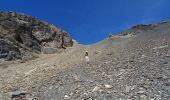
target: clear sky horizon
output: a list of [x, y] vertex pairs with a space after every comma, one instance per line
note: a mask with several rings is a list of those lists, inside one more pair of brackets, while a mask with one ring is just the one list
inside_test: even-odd
[[66, 31], [71, 35], [73, 39], [77, 40], [79, 43], [84, 44], [90, 44], [95, 43], [102, 40], [107, 37], [109, 33], [115, 34], [119, 32], [121, 32], [135, 25], [140, 24], [147, 24], [159, 22], [164, 21], [170, 19], [170, 0], [1, 0], [0, 3], [0, 11], [14, 11], [26, 14], [55, 25], [61, 28]]

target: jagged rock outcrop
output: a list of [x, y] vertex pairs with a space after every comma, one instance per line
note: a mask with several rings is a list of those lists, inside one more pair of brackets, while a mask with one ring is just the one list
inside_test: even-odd
[[122, 36], [129, 35], [134, 35], [138, 34], [142, 32], [144, 32], [152, 30], [156, 27], [158, 27], [156, 25], [152, 24], [144, 25], [146, 24], [139, 24], [137, 25], [132, 27], [126, 31], [124, 32], [122, 32], [118, 35]]
[[55, 26], [39, 20], [30, 16], [28, 16], [14, 12], [0, 12], [0, 58], [4, 58], [9, 60], [16, 59], [20, 59], [24, 57], [25, 58], [32, 57], [33, 53], [39, 53], [43, 51], [48, 54], [48, 50], [56, 50], [51, 53], [53, 53], [59, 49], [62, 49], [73, 45], [73, 43], [72, 39], [67, 32], [63, 31], [63, 30], [56, 27]]
[[139, 24], [137, 25], [132, 27], [131, 29], [135, 29], [146, 30], [151, 30], [153, 28], [152, 24], [147, 25], [143, 24]]

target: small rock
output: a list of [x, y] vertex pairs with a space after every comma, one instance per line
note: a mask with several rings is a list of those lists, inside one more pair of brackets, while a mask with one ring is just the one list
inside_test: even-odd
[[164, 56], [170, 58], [170, 55], [166, 54], [168, 55]]
[[126, 86], [126, 88], [125, 92], [131, 92], [129, 91], [134, 90], [135, 86]]
[[134, 90], [135, 88], [135, 86], [133, 86], [132, 85], [131, 90]]
[[106, 75], [105, 71], [104, 73], [103, 71], [101, 75], [103, 76]]
[[142, 59], [146, 57], [146, 55], [142, 54], [142, 58], [141, 56]]
[[156, 100], [161, 100], [162, 99], [160, 95], [158, 95], [154, 96], [158, 99]]
[[125, 73], [125, 70], [124, 69], [120, 69], [119, 71], [115, 73], [115, 75], [116, 77], [120, 76]]
[[141, 95], [140, 98], [140, 100], [147, 100], [147, 96], [145, 95]]
[[144, 94], [146, 92], [144, 91], [139, 91], [136, 93], [140, 94]]
[[162, 75], [163, 80], [164, 79], [168, 79], [168, 76], [164, 75]]
[[94, 54], [99, 54], [101, 52], [99, 51], [95, 51]]
[[150, 98], [149, 100], [156, 100], [154, 98]]
[[138, 60], [138, 62], [142, 63], [143, 61], [142, 60]]
[[70, 97], [67, 95], [64, 96], [66, 99]]
[[130, 92], [131, 88], [131, 86], [126, 86], [126, 90], [124, 91], [129, 92]]
[[11, 92], [11, 97], [13, 98], [17, 97], [24, 96], [28, 93], [24, 91], [13, 91], [15, 92]]
[[109, 89], [113, 87], [112, 85], [105, 85], [104, 84], [105, 88]]
[[99, 86], [95, 86], [93, 90], [91, 91], [93, 92], [97, 91], [101, 88]]
[[131, 100], [139, 100], [139, 97], [137, 96], [132, 96], [128, 99]]
[[75, 75], [73, 76], [76, 81], [79, 81], [80, 79], [78, 75]]

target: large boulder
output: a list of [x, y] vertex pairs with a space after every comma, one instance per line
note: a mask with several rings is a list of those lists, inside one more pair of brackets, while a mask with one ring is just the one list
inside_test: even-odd
[[31, 56], [33, 52], [34, 53], [40, 53], [42, 52], [42, 48], [46, 47], [49, 48], [54, 48], [53, 53], [59, 49], [65, 49], [68, 47], [73, 46], [73, 42], [72, 39], [68, 33], [61, 29], [55, 26], [39, 20], [30, 16], [28, 16], [14, 12], [0, 12], [0, 58], [9, 59], [21, 59], [24, 55], [28, 55]]

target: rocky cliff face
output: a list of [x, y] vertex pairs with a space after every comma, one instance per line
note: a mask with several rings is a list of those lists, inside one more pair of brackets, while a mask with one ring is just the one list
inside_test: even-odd
[[72, 46], [73, 44], [72, 38], [70, 37], [68, 33], [52, 25], [45, 22], [43, 22], [35, 18], [14, 12], [0, 12], [0, 59], [3, 58], [8, 60], [17, 59], [27, 58], [31, 58], [33, 57], [33, 53], [42, 53], [40, 52], [49, 53], [53, 53], [57, 51], [59, 49], [61, 49]]

